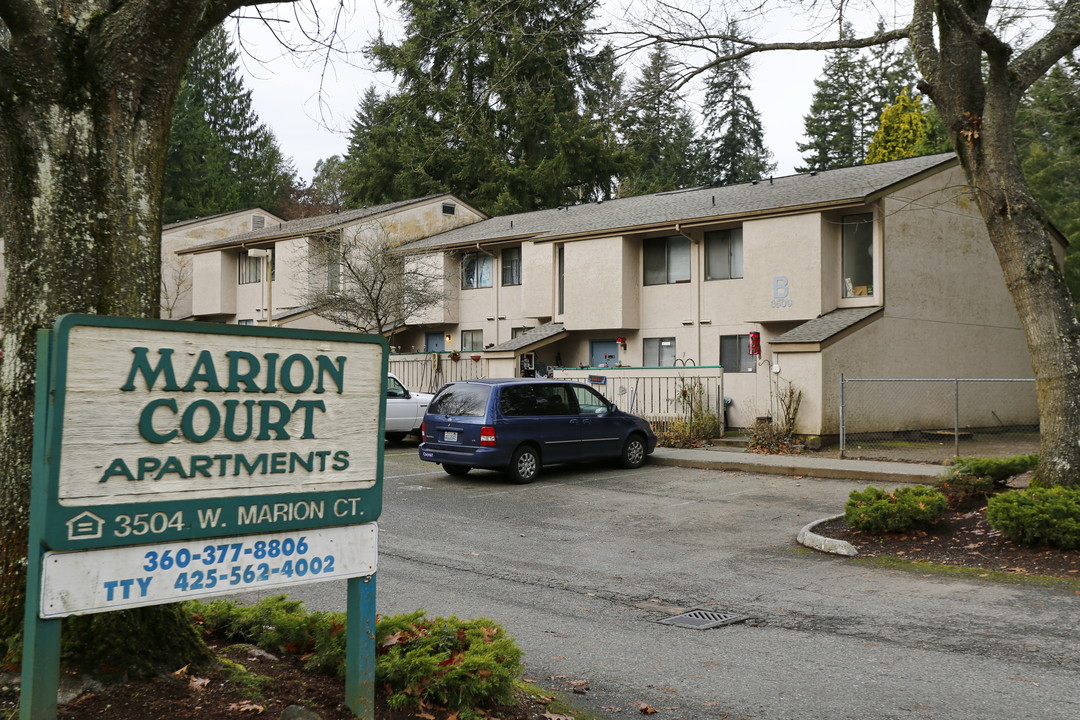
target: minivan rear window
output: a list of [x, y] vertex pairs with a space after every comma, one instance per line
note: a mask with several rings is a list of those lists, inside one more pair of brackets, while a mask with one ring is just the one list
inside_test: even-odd
[[443, 389], [434, 399], [428, 408], [427, 413], [453, 416], [466, 416], [481, 417], [485, 415], [487, 403], [491, 390], [489, 385], [461, 383], [451, 385]]

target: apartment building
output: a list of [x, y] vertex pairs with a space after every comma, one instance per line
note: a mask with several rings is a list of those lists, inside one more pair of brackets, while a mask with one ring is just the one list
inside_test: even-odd
[[287, 221], [269, 216], [258, 226], [205, 242], [191, 243], [173, 251], [179, 265], [188, 267], [189, 289], [178, 304], [180, 311], [172, 316], [204, 321], [243, 324], [265, 324], [311, 329], [345, 330], [314, 314], [305, 302], [311, 282], [340, 283], [340, 269], [317, 259], [316, 243], [388, 242], [393, 245], [431, 236], [487, 217], [453, 195], [444, 194]]
[[[745, 427], [769, 411], [779, 386], [787, 382], [804, 393], [797, 431], [813, 435], [837, 432], [839, 377], [1031, 377], [1030, 361], [1020, 324], [982, 221], [954, 154], [947, 154], [755, 181], [737, 186], [691, 189], [491, 218], [402, 246], [415, 260], [441, 265], [455, 286], [449, 303], [411, 321], [399, 343], [420, 349], [482, 353], [492, 376], [555, 368], [722, 366], [724, 394], [732, 398], [730, 424]], [[1027, 395], [994, 410], [1001, 421], [1031, 422], [1037, 413]], [[883, 410], [882, 428], [894, 423]]]

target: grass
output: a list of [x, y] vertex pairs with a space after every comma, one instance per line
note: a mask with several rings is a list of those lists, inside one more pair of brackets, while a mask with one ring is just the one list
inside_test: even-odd
[[[1035, 575], [1023, 575], [977, 568], [922, 562], [886, 556], [866, 557], [854, 556], [843, 560], [867, 566], [934, 576], [986, 581], [1017, 585], [1053, 588], [1080, 593], [1080, 578], [1074, 579]], [[822, 552], [808, 548], [801, 547], [792, 549], [794, 553], [817, 556]]]

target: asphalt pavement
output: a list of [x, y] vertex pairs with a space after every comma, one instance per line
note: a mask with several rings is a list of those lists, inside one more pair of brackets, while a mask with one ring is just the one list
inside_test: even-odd
[[[568, 694], [576, 704], [604, 718], [637, 716], [641, 702], [657, 710], [660, 720], [1010, 720], [1021, 717], [1062, 720], [1080, 717], [1080, 644], [1076, 637], [1076, 596], [1069, 590], [934, 576], [861, 564], [808, 551], [794, 543], [795, 534], [808, 523], [839, 512], [852, 488], [932, 481], [942, 467], [823, 458], [766, 456], [720, 450], [659, 449], [645, 468], [626, 472], [607, 462], [550, 467], [532, 485], [513, 485], [500, 473], [479, 470], [457, 479], [418, 459], [414, 443], [387, 446], [378, 582], [378, 611], [386, 615], [423, 608], [432, 616], [491, 617], [509, 629], [525, 652], [529, 678]], [[743, 615], [749, 620], [713, 630], [684, 629], [662, 623], [663, 618], [694, 609]], [[326, 583], [296, 588], [291, 594], [312, 609], [343, 609], [343, 586]], [[583, 696], [572, 692], [584, 681], [589, 689]]]

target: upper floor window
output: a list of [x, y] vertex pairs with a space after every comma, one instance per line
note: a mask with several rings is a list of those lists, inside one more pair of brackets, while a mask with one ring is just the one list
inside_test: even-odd
[[873, 296], [874, 265], [873, 220], [873, 213], [842, 216], [841, 242], [843, 298]]
[[644, 338], [643, 365], [649, 367], [669, 367], [674, 365], [676, 344], [675, 338], [671, 337], [664, 338]]
[[522, 283], [521, 276], [521, 247], [514, 247], [512, 248], [506, 248], [501, 251], [502, 275], [502, 286], [508, 286], [519, 285]]
[[447, 215], [456, 215], [456, 205], [452, 203], [442, 203], [442, 214]]
[[461, 350], [464, 352], [475, 351], [479, 351], [483, 349], [483, 330], [461, 330]]
[[731, 229], [709, 232], [705, 234], [705, 279], [709, 280], [743, 278], [743, 243], [742, 228]]
[[265, 228], [265, 216], [259, 215], [253, 215], [251, 218], [251, 230], [257, 230]]
[[720, 363], [726, 372], [756, 372], [755, 356], [750, 355], [750, 335], [725, 335], [720, 337]]
[[492, 256], [476, 251], [463, 255], [461, 266], [462, 281], [461, 285], [462, 289], [488, 288], [492, 287]]
[[[259, 283], [263, 277], [263, 267], [266, 260], [266, 250], [253, 250], [251, 251], [241, 251], [239, 255], [238, 268], [238, 284]], [[273, 278], [274, 263], [273, 249], [270, 250], [271, 278]]]
[[680, 236], [671, 237], [647, 239], [643, 244], [644, 285], [652, 285], [690, 282], [690, 239]]

